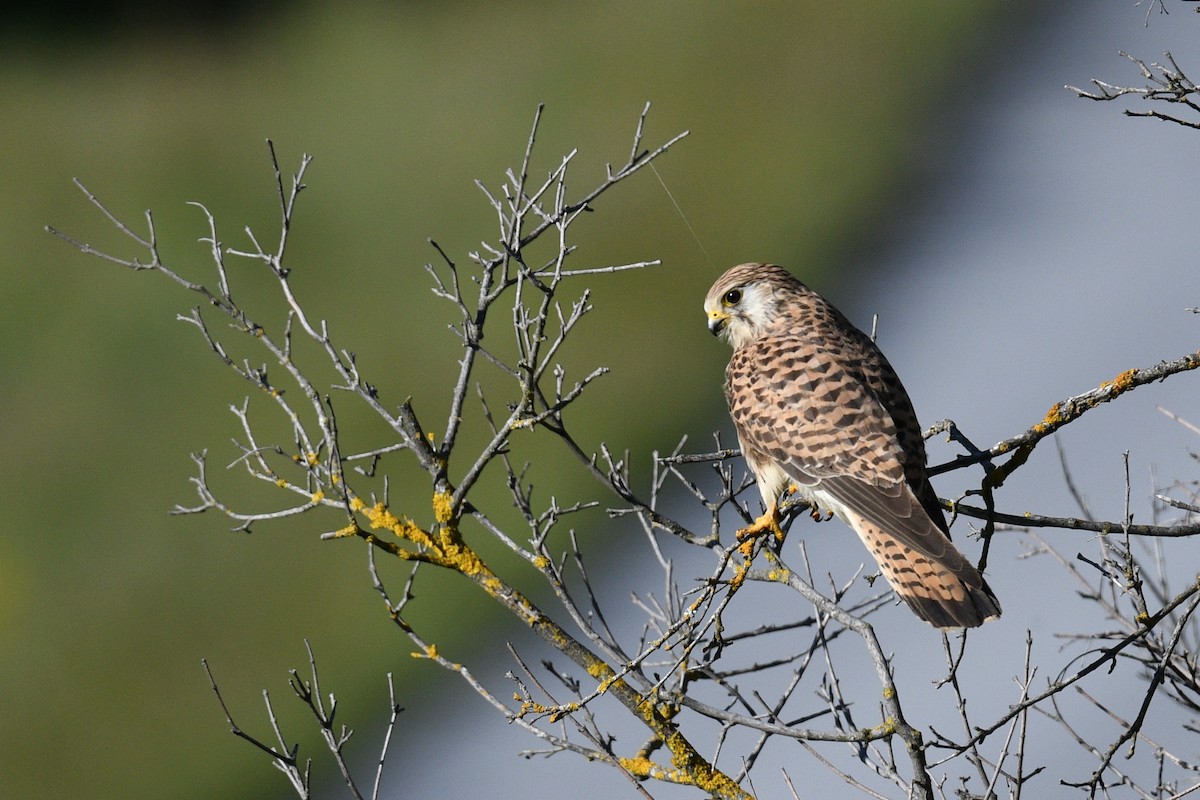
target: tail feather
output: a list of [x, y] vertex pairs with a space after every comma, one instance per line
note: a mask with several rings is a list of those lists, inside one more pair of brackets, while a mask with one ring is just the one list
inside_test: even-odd
[[896, 593], [922, 619], [939, 628], [976, 627], [1001, 615], [1000, 604], [981, 574], [949, 541], [942, 557], [934, 558], [902, 543], [878, 526], [855, 514], [851, 514], [849, 521], [877, 562], [883, 575]]

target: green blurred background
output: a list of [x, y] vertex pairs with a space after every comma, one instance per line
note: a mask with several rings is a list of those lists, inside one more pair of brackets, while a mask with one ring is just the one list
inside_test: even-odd
[[[596, 310], [578, 335], [570, 364], [615, 366], [585, 402], [584, 440], [642, 452], [670, 448], [684, 432], [703, 442], [720, 419], [723, 351], [706, 336], [698, 305], [714, 275], [738, 260], [776, 260], [811, 278], [835, 264], [845, 280], [855, 252], [875, 245], [871, 232], [912, 178], [925, 124], [1015, 26], [1035, 26], [1026, 4], [925, 2], [708, 4], [615, 2], [592, 4], [364, 3], [197, 6], [184, 17], [142, 6], [55, 7], [57, 16], [25, 16], [0, 35], [0, 253], [4, 253], [0, 406], [4, 432], [0, 564], [0, 793], [7, 797], [250, 797], [285, 794], [266, 760], [229, 735], [198, 664], [207, 657], [243, 725], [265, 735], [257, 692], [269, 685], [292, 732], [303, 729], [284, 689], [285, 669], [303, 664], [302, 638], [310, 637], [349, 724], [367, 729], [382, 713], [382, 674], [394, 670], [410, 703], [436, 668], [409, 659], [410, 644], [391, 628], [367, 580], [361, 546], [316, 539], [335, 519], [302, 518], [237, 535], [217, 516], [170, 517], [173, 504], [192, 502], [190, 452], [208, 447], [214, 473], [232, 459], [236, 421], [226, 408], [248, 392], [175, 317], [195, 300], [165, 281], [84, 256], [42, 232], [46, 223], [125, 256], [136, 256], [70, 183], [76, 175], [135, 228], [152, 208], [164, 254], [182, 273], [208, 281], [204, 217], [185, 201], [201, 201], [215, 214], [225, 244], [244, 247], [246, 224], [270, 239], [276, 211], [265, 139], [272, 138], [286, 170], [313, 153], [290, 254], [298, 292], [352, 350], [391, 403], [410, 395], [432, 428], [440, 429], [455, 353], [448, 308], [428, 295], [429, 236], [457, 258], [495, 236], [493, 215], [472, 181], [497, 186], [506, 167], [517, 166], [537, 103], [547, 104], [532, 173], [543, 174], [573, 147], [575, 193], [593, 188], [606, 162], [624, 163], [638, 112], [650, 100], [647, 145], [692, 131], [657, 167], [703, 244], [700, 249], [654, 176], [646, 172], [603, 198], [579, 229], [580, 261], [589, 265], [658, 258], [661, 268], [597, 281]], [[442, 618], [465, 618], [448, 604], [468, 602], [478, 626], [498, 625], [493, 611], [451, 592], [439, 601]], [[276, 496], [218, 474], [238, 501], [269, 508]], [[459, 622], [429, 635], [452, 652], [480, 634]], [[268, 281], [245, 268], [233, 275], [247, 301], [267, 297]], [[569, 497], [583, 474], [566, 469], [557, 490]]]

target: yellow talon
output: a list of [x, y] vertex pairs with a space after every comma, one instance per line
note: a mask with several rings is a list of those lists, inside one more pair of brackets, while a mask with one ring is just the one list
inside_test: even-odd
[[[834, 516], [833, 511], [823, 511], [810, 500], [800, 499], [809, 505], [809, 512], [815, 522], [822, 522], [827, 521]], [[800, 490], [800, 486], [796, 483], [792, 483], [787, 486], [785, 492], [790, 497], [797, 494]]]
[[779, 524], [780, 519], [777, 505], [773, 502], [765, 513], [756, 519], [752, 524], [737, 531], [734, 536], [740, 544], [740, 550], [746, 557], [750, 557], [753, 541], [764, 534], [773, 534], [778, 541], [782, 542], [784, 533]]

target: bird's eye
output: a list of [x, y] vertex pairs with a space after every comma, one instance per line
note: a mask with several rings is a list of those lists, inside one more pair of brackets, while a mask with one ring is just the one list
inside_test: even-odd
[[736, 305], [742, 298], [742, 291], [739, 289], [730, 289], [723, 297], [723, 303], [728, 306]]

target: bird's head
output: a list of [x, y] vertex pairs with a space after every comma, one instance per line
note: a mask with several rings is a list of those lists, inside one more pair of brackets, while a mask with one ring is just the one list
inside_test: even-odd
[[796, 286], [802, 286], [789, 272], [777, 266], [765, 264], [743, 264], [731, 268], [714, 283], [707, 294], [704, 304], [709, 330], [729, 343], [736, 349], [755, 339], [778, 318], [779, 303], [782, 293]]

